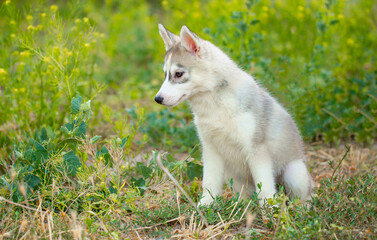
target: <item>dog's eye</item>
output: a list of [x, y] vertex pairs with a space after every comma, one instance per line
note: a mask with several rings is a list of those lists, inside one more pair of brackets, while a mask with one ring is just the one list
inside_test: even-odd
[[176, 72], [175, 75], [176, 78], [179, 78], [183, 76], [184, 72]]

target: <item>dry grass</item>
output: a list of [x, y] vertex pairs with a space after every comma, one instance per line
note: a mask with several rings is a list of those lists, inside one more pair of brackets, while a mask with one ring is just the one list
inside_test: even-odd
[[[346, 150], [346, 146], [339, 147], [335, 148], [325, 147], [323, 145], [314, 143], [306, 146], [306, 152], [308, 160], [308, 165], [311, 170], [313, 178], [316, 183], [316, 186], [318, 186], [320, 180], [325, 179], [331, 177], [333, 170], [329, 165], [329, 161], [333, 161], [336, 165], [340, 161], [345, 154]], [[377, 144], [370, 148], [361, 147], [355, 144], [349, 144], [350, 149], [340, 166], [340, 173], [347, 177], [355, 176], [362, 173], [366, 171], [371, 172], [375, 175], [377, 174], [376, 163], [377, 165]]]
[[[336, 166], [344, 155], [345, 157], [340, 166], [340, 173], [337, 169], [336, 174], [340, 174], [346, 177], [356, 176], [372, 169], [374, 176], [377, 172], [375, 168], [377, 161], [377, 146], [370, 148], [366, 148], [351, 144], [349, 151], [345, 156], [347, 150], [345, 146], [334, 148], [327, 147], [317, 143], [306, 145], [306, 150], [308, 161], [308, 165], [311, 170], [316, 187], [320, 187], [320, 181], [327, 178], [330, 178], [335, 170], [329, 166], [329, 161], [333, 161]], [[174, 229], [171, 234], [171, 239], [234, 239], [234, 234], [245, 234], [251, 229], [264, 235], [267, 237], [273, 235], [273, 231], [255, 222], [255, 215], [249, 211], [245, 211], [242, 219], [234, 219], [226, 221], [221, 221], [216, 224], [205, 227], [197, 224], [195, 220], [199, 216], [193, 212], [191, 218], [187, 219], [184, 215], [180, 215], [176, 218], [167, 221], [157, 225], [160, 227], [168, 224], [172, 224]], [[160, 200], [163, 196], [167, 197], [166, 192], [162, 194], [163, 190], [174, 188], [174, 184], [170, 181], [152, 189], [159, 192]], [[144, 239], [148, 238], [150, 231], [153, 227], [157, 229], [155, 225], [148, 227], [136, 229], [139, 235]], [[230, 198], [231, 192], [228, 187], [223, 194], [223, 198]], [[235, 228], [231, 225], [242, 222], [241, 228], [238, 224]], [[180, 159], [184, 159], [188, 156], [180, 154]], [[153, 208], [159, 207], [158, 202], [153, 204]], [[265, 223], [269, 221], [264, 218]], [[224, 218], [220, 216], [220, 219]]]
[[[125, 212], [117, 209], [110, 213], [112, 219], [121, 219], [122, 227], [129, 226], [128, 230], [122, 230], [98, 216], [93, 212], [84, 212], [78, 213], [71, 211], [58, 213], [47, 209], [43, 209], [43, 201], [40, 197], [36, 208], [29, 206], [29, 202], [15, 203], [8, 199], [0, 198], [1, 211], [9, 212], [9, 217], [0, 220], [0, 239], [20, 239], [43, 238], [49, 239], [64, 238], [84, 239], [82, 238], [99, 239], [103, 238], [103, 234], [92, 232], [86, 228], [85, 219], [89, 216], [98, 224], [98, 230], [107, 233], [106, 238], [123, 239], [153, 239], [151, 233], [167, 231], [171, 239], [233, 239], [238, 234], [245, 235], [251, 231], [256, 232], [267, 239], [273, 239], [281, 221], [281, 215], [285, 210], [281, 210], [280, 214], [273, 223], [273, 227], [267, 227], [271, 220], [265, 217], [263, 211], [254, 212], [248, 205], [242, 208], [238, 206], [240, 199], [233, 204], [229, 215], [222, 215], [218, 212], [219, 221], [211, 225], [205, 223], [205, 218], [200, 216], [199, 210], [194, 210], [193, 206], [184, 208], [186, 212], [181, 212], [181, 206], [185, 204], [190, 206], [187, 201], [182, 199], [182, 190], [178, 190], [177, 183], [166, 177], [153, 183], [145, 193], [143, 198], [139, 198], [133, 203], [136, 208], [142, 208], [146, 211], [152, 211], [168, 207], [162, 204], [169, 202], [178, 206], [178, 214], [172, 218], [159, 221], [158, 223], [146, 226], [138, 226], [133, 223], [141, 218], [138, 214]], [[308, 164], [318, 188], [322, 179], [330, 178], [334, 171], [327, 162], [333, 161], [335, 167], [346, 153], [346, 147], [334, 148], [325, 147], [319, 144], [306, 145], [306, 150], [308, 158]], [[350, 177], [369, 172], [376, 175], [377, 147], [363, 148], [356, 145], [350, 145], [350, 149], [340, 166], [340, 174]], [[21, 215], [10, 214], [15, 206], [22, 208]], [[230, 198], [232, 193], [227, 189], [224, 193], [224, 198]], [[237, 212], [241, 211], [241, 217], [235, 217]], [[261, 220], [256, 220], [258, 215], [262, 215]], [[375, 230], [369, 229], [371, 235]], [[177, 194], [172, 195], [173, 191]]]

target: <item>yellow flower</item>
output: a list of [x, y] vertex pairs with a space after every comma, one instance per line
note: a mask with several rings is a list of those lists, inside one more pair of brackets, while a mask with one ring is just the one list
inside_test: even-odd
[[75, 23], [77, 24], [81, 22], [81, 19], [77, 18], [76, 20], [75, 18]]
[[29, 25], [27, 28], [27, 30], [34, 30], [34, 26], [33, 25]]
[[10, 0], [6, 0], [5, 3], [5, 5], [7, 5], [11, 3], [11, 1]]
[[19, 92], [18, 91], [18, 90], [19, 89], [15, 88], [11, 90], [15, 93]]
[[46, 13], [42, 13], [39, 15], [43, 18], [47, 17], [46, 16]]
[[7, 75], [7, 71], [5, 69], [1, 68], [0, 69], [0, 75]]
[[21, 93], [24, 93], [26, 89], [25, 88], [21, 88], [19, 89]]
[[33, 16], [31, 15], [27, 15], [26, 18], [26, 20], [31, 21], [33, 18]]
[[17, 23], [13, 20], [11, 20], [10, 23], [11, 25], [15, 25]]
[[16, 36], [16, 35], [12, 33], [13, 34], [10, 34], [11, 39], [12, 38], [15, 38]]
[[353, 39], [352, 38], [348, 38], [347, 41], [346, 41], [349, 46], [353, 46], [355, 43]]
[[267, 14], [269, 13], [263, 13], [261, 17], [264, 19], [267, 19], [269, 15]]
[[89, 22], [89, 19], [86, 17], [84, 17], [83, 20], [86, 24], [87, 23]]
[[58, 6], [56, 5], [51, 5], [50, 8], [51, 11], [56, 12], [58, 10]]
[[29, 57], [30, 55], [30, 53], [27, 49], [26, 51], [22, 51], [20, 54], [20, 56], [25, 57]]
[[73, 53], [66, 48], [64, 48], [63, 51], [65, 55], [69, 56], [73, 55], [71, 54]]
[[193, 18], [200, 18], [201, 14], [200, 16], [200, 12], [196, 11], [194, 11], [193, 16]]
[[59, 49], [59, 47], [55, 46], [54, 48], [53, 46], [52, 52], [55, 54], [60, 52]]
[[262, 10], [266, 12], [270, 9], [266, 6], [263, 6], [262, 9]]
[[162, 3], [163, 6], [166, 6], [168, 4], [167, 0], [163, 0]]
[[304, 7], [303, 6], [299, 6], [298, 9], [300, 11], [304, 11]]
[[297, 13], [299, 14], [297, 15], [299, 19], [303, 19], [304, 18], [304, 14], [300, 12], [301, 13]]
[[338, 19], [340, 20], [344, 18], [345, 17], [341, 14], [338, 14]]
[[90, 48], [90, 44], [89, 43], [85, 43], [84, 46], [88, 48], [89, 46]]

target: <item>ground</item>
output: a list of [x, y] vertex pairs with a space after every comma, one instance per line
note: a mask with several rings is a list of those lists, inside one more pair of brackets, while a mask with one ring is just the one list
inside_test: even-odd
[[[371, 217], [376, 215], [376, 202], [366, 202], [375, 199], [376, 185], [370, 182], [361, 180], [364, 175], [375, 181], [376, 171], [376, 158], [377, 150], [376, 146], [368, 148], [353, 144], [347, 144], [343, 147], [335, 148], [327, 147], [320, 143], [306, 144], [308, 164], [315, 182], [314, 198], [308, 209], [300, 203], [288, 201], [284, 195], [277, 196], [276, 208], [268, 207], [260, 208], [255, 201], [242, 201], [227, 188], [218, 204], [210, 209], [202, 208], [205, 217], [201, 217], [185, 196], [168, 177], [164, 174], [151, 183], [143, 196], [136, 197], [132, 203], [132, 209], [125, 210], [114, 205], [104, 215], [94, 211], [79, 212], [70, 210], [52, 212], [44, 206], [40, 196], [40, 202], [32, 199], [19, 203], [15, 203], [8, 199], [1, 199], [2, 214], [0, 238], [42, 238], [73, 237], [77, 239], [87, 238], [94, 239], [100, 238], [131, 239], [241, 239], [245, 238], [276, 239], [288, 239], [292, 237], [316, 239], [325, 238], [346, 239], [350, 237], [373, 239], [377, 234], [375, 222], [363, 210], [372, 210]], [[185, 182], [182, 187], [193, 197], [198, 195], [189, 191], [197, 190], [196, 185], [202, 185], [199, 179], [192, 182]], [[362, 185], [353, 184], [355, 193], [350, 195], [346, 193], [350, 187], [350, 179], [361, 181]], [[179, 154], [176, 159], [188, 159], [189, 155]], [[362, 198], [369, 190], [372, 195]], [[348, 211], [353, 211], [360, 216], [351, 215]], [[344, 210], [344, 218], [337, 218], [342, 215]], [[76, 199], [85, 194], [85, 190]], [[358, 192], [362, 192], [362, 196], [358, 197]], [[316, 230], [316, 224], [322, 227]], [[133, 193], [125, 191], [125, 195]], [[137, 161], [143, 161], [139, 156]], [[366, 222], [362, 219], [365, 214]]]

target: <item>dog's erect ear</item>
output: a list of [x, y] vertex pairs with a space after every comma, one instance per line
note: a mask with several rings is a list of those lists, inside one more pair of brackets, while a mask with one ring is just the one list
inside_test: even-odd
[[179, 42], [179, 36], [176, 35], [170, 32], [161, 24], [159, 24], [159, 32], [165, 44], [166, 51], [170, 49], [178, 40]]
[[196, 34], [191, 31], [185, 26], [184, 25], [181, 29], [180, 34], [181, 41], [181, 45], [189, 51], [199, 56], [200, 46], [200, 39]]

